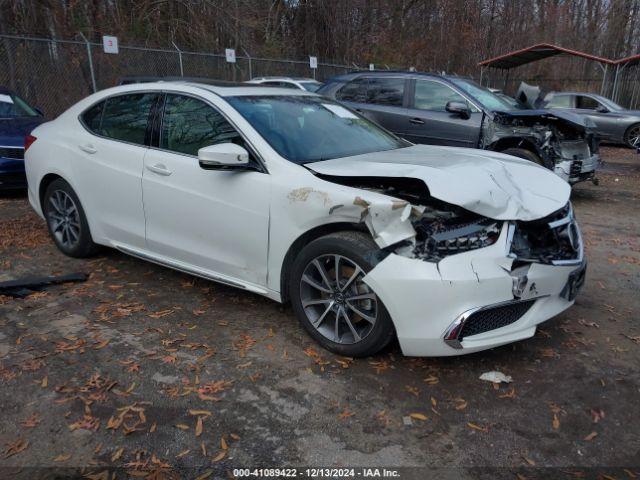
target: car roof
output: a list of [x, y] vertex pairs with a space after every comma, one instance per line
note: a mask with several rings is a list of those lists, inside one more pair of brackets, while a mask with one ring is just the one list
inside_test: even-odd
[[420, 77], [437, 79], [449, 81], [453, 79], [458, 79], [471, 80], [470, 78], [453, 76], [454, 75], [443, 75], [434, 73], [414, 71], [398, 70], [359, 70], [333, 77], [327, 82], [336, 81], [345, 81], [362, 76], [390, 76], [397, 77], [399, 76], [409, 78], [420, 78]]
[[275, 80], [288, 81], [311, 82], [322, 83], [312, 78], [304, 77], [298, 77], [276, 76], [262, 76], [260, 77], [256, 77], [250, 80], [252, 81], [265, 80]]
[[201, 89], [215, 94], [222, 97], [243, 96], [318, 96], [317, 94], [303, 90], [295, 90], [288, 88], [280, 88], [276, 87], [247, 84], [234, 84], [214, 85], [206, 83], [183, 81], [159, 81], [155, 82], [135, 83], [117, 86], [101, 92], [112, 95], [143, 90], [164, 90], [178, 86], [184, 86]]

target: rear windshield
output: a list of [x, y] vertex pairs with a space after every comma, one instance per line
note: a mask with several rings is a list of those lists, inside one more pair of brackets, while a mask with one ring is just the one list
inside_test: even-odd
[[301, 164], [368, 153], [391, 150], [406, 147], [409, 143], [396, 137], [373, 123], [341, 105], [325, 98], [314, 96], [286, 96], [239, 96], [226, 98], [229, 102], [281, 156], [295, 163]]
[[310, 92], [316, 92], [322, 85], [322, 83], [318, 82], [299, 82], [302, 87], [306, 90]]

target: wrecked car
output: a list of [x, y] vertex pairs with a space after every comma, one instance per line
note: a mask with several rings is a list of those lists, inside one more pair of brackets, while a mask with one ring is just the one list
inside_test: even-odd
[[478, 148], [500, 152], [522, 158], [546, 167], [571, 184], [595, 178], [595, 172], [600, 163], [598, 138], [593, 132], [591, 122], [583, 117], [565, 112], [550, 112], [543, 110], [521, 110], [511, 102], [466, 78], [413, 72], [356, 72], [332, 78], [317, 92], [338, 101], [356, 110], [393, 133], [414, 143]]
[[62, 252], [73, 257], [89, 257], [101, 246], [112, 247], [132, 256], [288, 303], [307, 332], [326, 349], [347, 356], [371, 356], [396, 337], [404, 354], [414, 356], [460, 355], [534, 336], [537, 325], [570, 307], [583, 282], [586, 267], [581, 234], [569, 201], [570, 186], [551, 171], [525, 160], [495, 152], [409, 144], [337, 102], [307, 92], [267, 87], [219, 87], [201, 84], [162, 82], [116, 87], [93, 94], [32, 133], [26, 154], [30, 204], [45, 221], [52, 239]]

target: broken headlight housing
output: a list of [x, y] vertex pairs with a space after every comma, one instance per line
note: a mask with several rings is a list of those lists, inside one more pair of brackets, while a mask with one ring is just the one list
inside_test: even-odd
[[451, 209], [431, 208], [427, 207], [422, 217], [413, 223], [416, 233], [416, 241], [413, 254], [417, 257], [427, 261], [437, 262], [448, 256], [487, 247], [495, 243], [500, 234], [502, 222], [477, 215], [462, 209], [451, 206]]

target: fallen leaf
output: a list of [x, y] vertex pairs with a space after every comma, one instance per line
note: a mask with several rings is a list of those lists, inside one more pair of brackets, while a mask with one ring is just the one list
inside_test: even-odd
[[536, 464], [537, 463], [533, 460], [525, 456], [523, 456], [523, 458], [527, 464], [528, 463], [531, 466], [535, 466]]
[[240, 436], [234, 433], [231, 433], [230, 436], [234, 441], [236, 441], [240, 440]]
[[185, 450], [177, 455], [176, 458], [180, 458], [186, 455], [190, 452], [190, 449], [186, 449], [188, 450]]
[[197, 419], [197, 421], [195, 429], [195, 436], [198, 437], [202, 434], [203, 430], [203, 418], [202, 416], [198, 416]]
[[175, 426], [180, 429], [183, 430], [188, 430], [189, 428], [189, 426], [184, 424], [176, 424]]
[[5, 459], [17, 454], [25, 450], [29, 445], [29, 441], [23, 439], [19, 439], [14, 442], [6, 443], [6, 448], [4, 451], [4, 457]]
[[46, 376], [42, 378], [41, 383], [41, 388], [47, 388], [48, 384], [48, 377]]
[[552, 427], [554, 430], [558, 430], [560, 426], [560, 422], [557, 414], [554, 413], [552, 423]]
[[583, 439], [586, 441], [590, 441], [592, 440], [598, 435], [596, 431], [592, 432]]
[[206, 410], [189, 410], [189, 414], [195, 416], [211, 416], [212, 414], [210, 411]]
[[429, 418], [425, 415], [421, 413], [410, 413], [410, 415], [409, 416], [414, 419], [419, 420], [425, 421]]
[[224, 450], [228, 450], [228, 445], [224, 437], [221, 437], [221, 448]]
[[226, 456], [227, 452], [226, 450], [222, 450], [217, 456], [212, 459], [213, 462], [217, 462], [220, 461]]
[[455, 410], [459, 410], [457, 411], [463, 410], [467, 407], [468, 403], [464, 399], [460, 398], [456, 399], [455, 400], [456, 404], [455, 406]]
[[484, 432], [488, 432], [488, 427], [482, 427], [474, 423], [468, 421], [467, 426], [475, 430], [481, 431]]
[[197, 477], [196, 478], [195, 480], [205, 480], [209, 478], [213, 474], [213, 470], [209, 470]]
[[112, 454], [111, 461], [114, 462], [118, 460], [122, 455], [124, 451], [124, 447], [121, 447]]
[[71, 454], [61, 454], [59, 455], [52, 460], [55, 462], [63, 462], [71, 458]]

